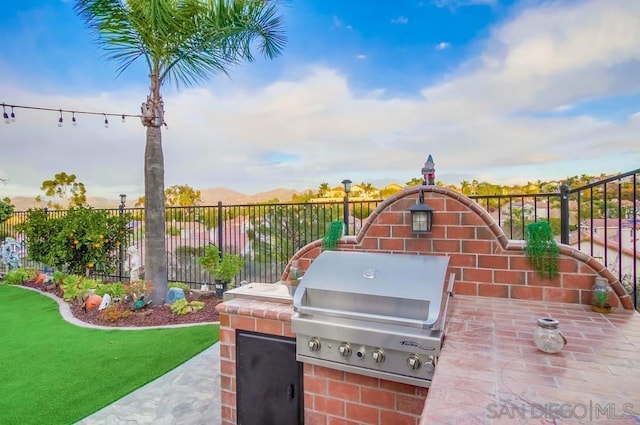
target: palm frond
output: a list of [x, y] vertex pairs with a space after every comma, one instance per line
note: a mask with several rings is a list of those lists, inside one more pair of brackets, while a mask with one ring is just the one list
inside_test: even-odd
[[104, 51], [107, 58], [119, 64], [118, 72], [122, 72], [141, 57], [145, 58], [151, 74], [157, 75], [161, 84], [168, 82], [190, 86], [204, 81], [213, 74], [222, 73], [227, 74], [230, 67], [244, 61], [254, 61], [253, 51], [257, 49], [260, 54], [269, 59], [274, 58], [282, 52], [286, 42], [283, 18], [277, 14], [276, 2], [261, 0], [76, 0], [75, 10], [84, 20], [97, 37], [97, 43]]

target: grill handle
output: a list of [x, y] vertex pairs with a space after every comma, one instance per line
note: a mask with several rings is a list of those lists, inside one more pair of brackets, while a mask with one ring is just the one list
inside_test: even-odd
[[425, 321], [396, 317], [372, 314], [368, 313], [351, 313], [347, 311], [317, 307], [303, 306], [305, 307], [298, 307], [297, 311], [303, 314], [311, 314], [318, 313], [333, 317], [361, 320], [364, 318], [370, 321], [388, 324], [392, 324], [425, 329], [430, 329], [432, 324]]
[[451, 273], [449, 277], [449, 282], [447, 288], [447, 293], [445, 302], [444, 313], [443, 315], [440, 329], [445, 332], [445, 323], [448, 312], [448, 309], [449, 299], [453, 297], [454, 296], [454, 292], [453, 287], [454, 286], [455, 274]]

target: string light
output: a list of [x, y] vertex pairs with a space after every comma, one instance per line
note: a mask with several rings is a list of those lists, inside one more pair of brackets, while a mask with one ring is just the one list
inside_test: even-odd
[[[64, 122], [63, 113], [71, 113], [72, 117], [71, 121], [73, 126], [77, 126], [77, 119], [74, 114], [97, 115], [102, 115], [104, 118], [104, 124], [107, 129], [109, 125], [108, 117], [116, 117], [121, 118], [122, 122], [125, 122], [126, 117], [142, 118], [142, 115], [138, 114], [109, 113], [90, 111], [82, 111], [41, 107], [25, 105], [18, 105], [3, 103], [1, 103], [3, 110], [3, 118], [5, 123], [8, 124], [15, 122], [15, 116], [14, 109], [20, 109], [18, 108], [42, 111], [46, 111], [59, 112], [60, 116], [57, 123], [61, 128]], [[7, 113], [7, 108], [11, 108], [11, 114]]]

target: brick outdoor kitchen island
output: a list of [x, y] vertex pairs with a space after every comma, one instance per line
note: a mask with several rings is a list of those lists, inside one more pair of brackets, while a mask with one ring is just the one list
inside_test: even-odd
[[[447, 321], [445, 342], [429, 389], [307, 364], [302, 367], [303, 417], [306, 425], [369, 424], [466, 424], [523, 423], [527, 424], [610, 423], [617, 425], [640, 423], [640, 315], [633, 310], [631, 300], [615, 277], [601, 264], [591, 257], [564, 245], [560, 245], [559, 276], [552, 280], [540, 278], [526, 260], [523, 243], [509, 240], [489, 215], [471, 200], [458, 193], [437, 186], [423, 186], [426, 201], [435, 211], [432, 233], [415, 236], [411, 231], [409, 207], [416, 203], [419, 188], [408, 189], [382, 202], [357, 235], [340, 240], [337, 250], [450, 256], [448, 273], [455, 274], [455, 293]], [[222, 420], [224, 425], [237, 424], [237, 334], [245, 331], [257, 335], [271, 335], [290, 340], [295, 338], [290, 322], [294, 311], [286, 288], [279, 284], [255, 284], [218, 306], [220, 318]], [[554, 317], [569, 342], [558, 354], [546, 354], [535, 347], [532, 336], [539, 317]], [[609, 316], [592, 312], [588, 306], [595, 277], [605, 277], [613, 289], [611, 300], [616, 308]], [[302, 249], [293, 257], [304, 272], [321, 251], [321, 244], [318, 240]], [[254, 379], [252, 387], [264, 384]]]

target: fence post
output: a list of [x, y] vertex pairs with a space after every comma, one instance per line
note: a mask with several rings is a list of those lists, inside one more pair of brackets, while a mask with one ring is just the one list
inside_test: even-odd
[[349, 197], [348, 192], [347, 192], [343, 199], [343, 220], [345, 228], [344, 236], [345, 234], [345, 236], [349, 234]]
[[561, 239], [561, 243], [565, 244], [569, 244], [569, 233], [570, 235], [569, 226], [569, 186], [564, 183], [560, 185], [560, 199], [561, 203], [560, 208], [560, 223]]
[[220, 251], [221, 256], [223, 256], [224, 255], [223, 250], [223, 240], [222, 242], [223, 234], [223, 222], [222, 205], [223, 207], [222, 201], [218, 201], [218, 205], [217, 203], [218, 209], [217, 225], [218, 231], [218, 247]]

